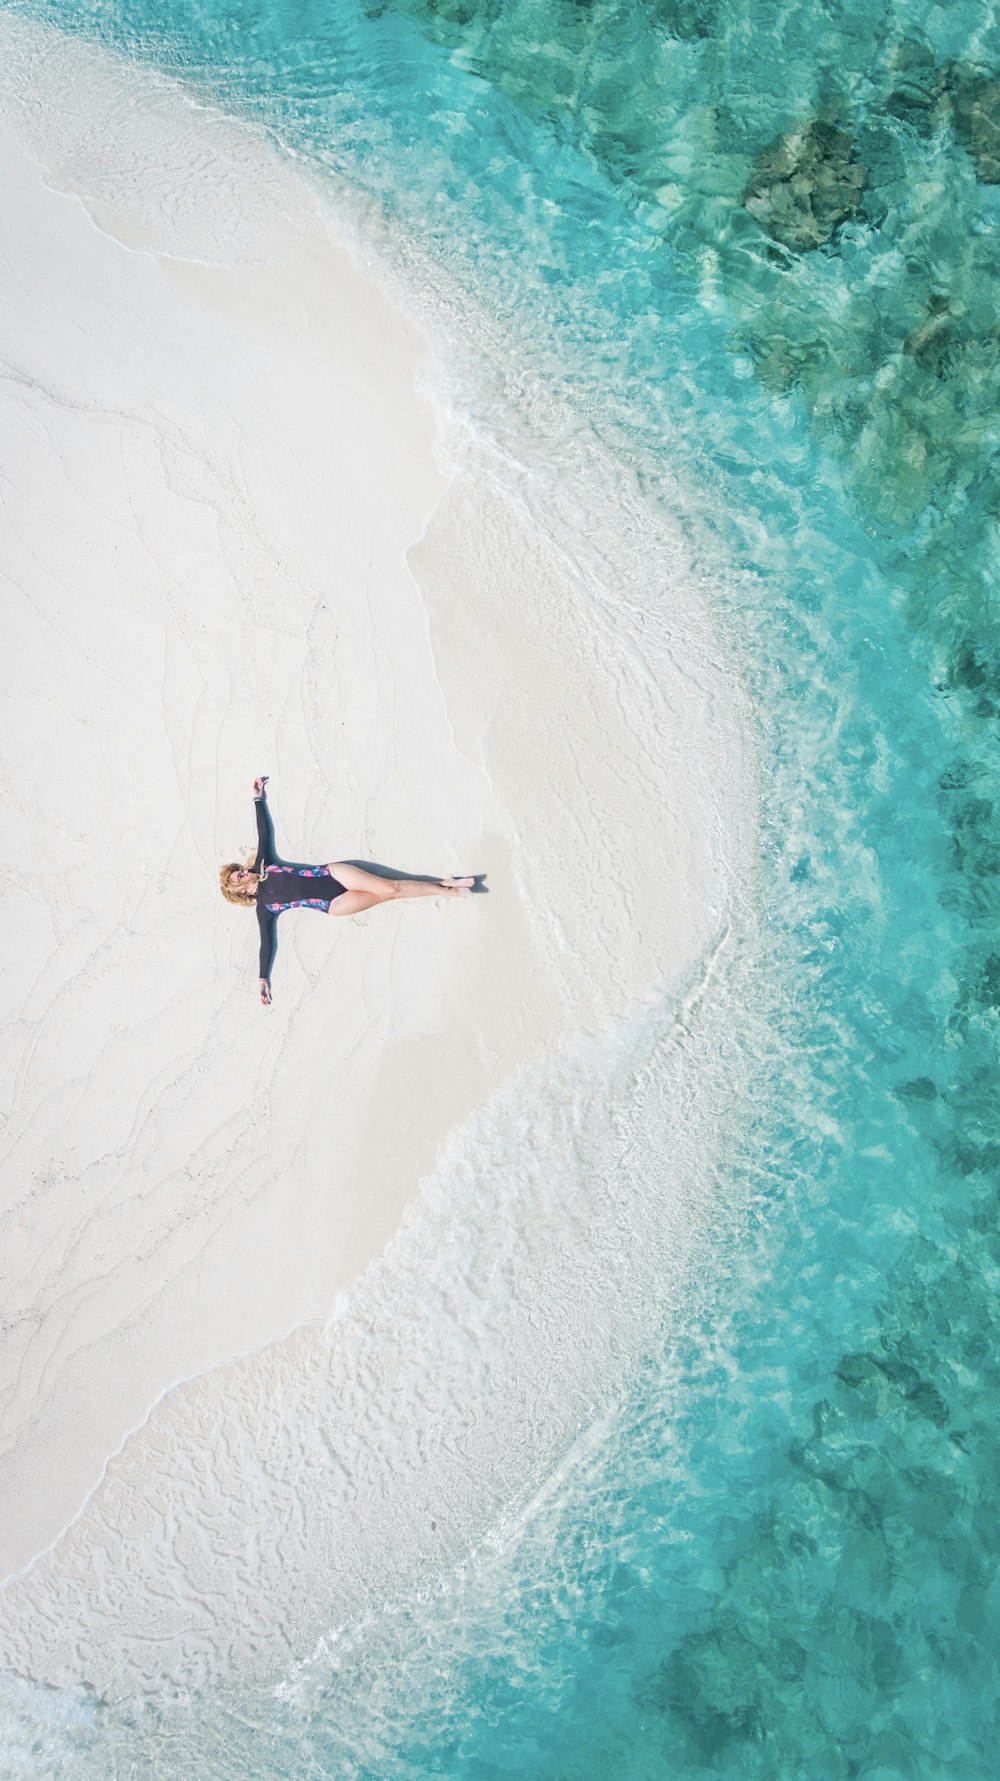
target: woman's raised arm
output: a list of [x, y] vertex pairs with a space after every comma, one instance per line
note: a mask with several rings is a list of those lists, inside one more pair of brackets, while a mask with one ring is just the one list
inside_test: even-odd
[[275, 856], [274, 847], [273, 828], [266, 800], [266, 790], [267, 776], [260, 776], [253, 781], [258, 843], [258, 848], [253, 870], [260, 876], [265, 865], [273, 863]]
[[271, 1004], [270, 978], [276, 944], [276, 930], [277, 916], [269, 910], [258, 900], [256, 907], [257, 917], [260, 933], [259, 978], [260, 998], [265, 1007]]

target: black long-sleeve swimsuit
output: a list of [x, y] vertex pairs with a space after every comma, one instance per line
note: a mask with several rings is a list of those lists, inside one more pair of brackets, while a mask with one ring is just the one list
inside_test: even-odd
[[[331, 902], [346, 889], [324, 866], [283, 866], [276, 862], [272, 826], [264, 797], [255, 800], [258, 846], [253, 871], [261, 877], [256, 894], [256, 911], [260, 934], [260, 979], [269, 979], [276, 945], [277, 917], [283, 910], [294, 907], [315, 908], [327, 913]], [[324, 894], [317, 896], [309, 893], [318, 889]]]

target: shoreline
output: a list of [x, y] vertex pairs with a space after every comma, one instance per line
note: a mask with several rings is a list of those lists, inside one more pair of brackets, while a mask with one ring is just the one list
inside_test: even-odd
[[[376, 1382], [360, 1414], [378, 1423], [379, 1381], [391, 1388], [385, 1463], [394, 1488], [422, 1443], [399, 1354], [370, 1368], [363, 1333], [372, 1291], [386, 1320], [425, 1315], [391, 1284], [425, 1240], [430, 1270], [472, 1201], [484, 1223], [424, 1296], [464, 1299], [464, 1268], [524, 1165], [520, 1148], [574, 1050], [589, 1060], [562, 1092], [600, 1098], [632, 1063], [617, 1041], [582, 1040], [654, 1022], [638, 1050], [667, 1044], [674, 1001], [725, 929], [727, 900], [752, 853], [750, 815], [715, 858], [723, 795], [712, 705], [732, 694], [679, 671], [651, 691], [614, 635], [589, 629], [574, 572], [470, 451], [447, 479], [434, 459], [441, 423], [420, 393], [432, 345], [343, 249], [309, 185], [261, 139], [183, 99], [168, 83], [53, 33], [3, 20], [9, 86], [40, 99], [5, 140], [1, 175], [10, 198], [7, 452], [17, 493], [8, 545], [18, 598], [18, 735], [35, 740], [18, 774], [13, 850], [33, 913], [8, 1014], [15, 1095], [9, 1110], [3, 1211], [15, 1332], [0, 1363], [14, 1388], [0, 1448], [7, 1525], [0, 1567], [19, 1577], [0, 1597], [0, 1652], [34, 1676], [116, 1687], [128, 1676], [212, 1674], [212, 1649], [268, 1672], [285, 1644], [267, 1645], [288, 1603], [266, 1601], [242, 1645], [203, 1610], [219, 1586], [203, 1542], [218, 1510], [200, 1495], [208, 1465], [234, 1527], [222, 1544], [239, 1566], [239, 1497], [211, 1449], [213, 1427], [252, 1468], [253, 1406], [283, 1400], [272, 1440], [308, 1446], [313, 1426], [349, 1431], [325, 1436], [334, 1484], [369, 1450], [344, 1407], [361, 1378]], [[490, 896], [325, 924], [305, 914], [283, 923], [272, 1011], [252, 1001], [256, 930], [218, 898], [213, 865], [250, 844], [249, 778], [269, 770], [279, 850], [302, 859], [371, 855], [403, 870], [486, 871]], [[435, 1191], [466, 1132], [478, 1168], [429, 1239]], [[147, 1610], [165, 1587], [181, 1618], [161, 1649]], [[406, 1523], [379, 1574], [405, 1574]], [[506, 1133], [496, 1183], [481, 1133]], [[100, 1600], [88, 1584], [97, 1550], [108, 1570]], [[233, 189], [244, 229], [220, 226]], [[523, 1317], [516, 1287], [495, 1318]], [[450, 1304], [450, 1339], [468, 1333]]]

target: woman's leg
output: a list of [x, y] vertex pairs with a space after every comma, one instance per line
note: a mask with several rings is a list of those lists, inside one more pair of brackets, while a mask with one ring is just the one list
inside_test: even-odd
[[[475, 882], [473, 878], [446, 878], [441, 880], [429, 881], [400, 878], [385, 878], [344, 862], [328, 864], [327, 869], [344, 887], [347, 894], [361, 894], [368, 899], [363, 906], [370, 907], [378, 903], [403, 898], [467, 894]], [[339, 896], [331, 906], [332, 912], [357, 913], [357, 908], [339, 908], [347, 899]]]
[[330, 915], [349, 916], [360, 913], [384, 903], [387, 899], [371, 895], [362, 891], [354, 891], [348, 890], [339, 895], [330, 903]]

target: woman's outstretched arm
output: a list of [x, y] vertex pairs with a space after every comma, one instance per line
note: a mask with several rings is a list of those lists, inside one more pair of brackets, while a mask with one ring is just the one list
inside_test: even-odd
[[274, 862], [275, 856], [273, 828], [266, 800], [266, 790], [267, 776], [261, 776], [254, 780], [254, 794], [258, 844], [258, 849], [253, 868], [258, 875], [262, 873], [264, 866]]
[[[270, 977], [276, 945], [276, 917], [258, 898], [256, 910], [260, 933], [259, 982], [260, 1000], [266, 1007], [271, 1003]], [[275, 858], [273, 827], [266, 801], [267, 775], [255, 778], [253, 785], [258, 842], [258, 849], [253, 870], [259, 875]]]
[[270, 977], [276, 945], [276, 932], [277, 916], [266, 908], [259, 900], [256, 905], [257, 918], [260, 932], [260, 950], [259, 961], [260, 995], [262, 1003], [266, 1006], [271, 1003]]

